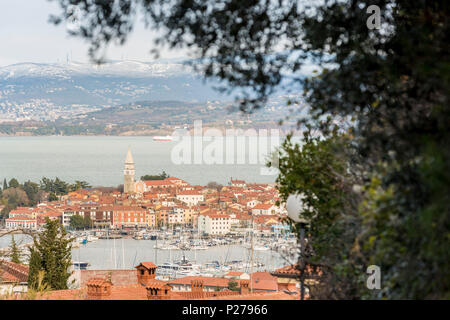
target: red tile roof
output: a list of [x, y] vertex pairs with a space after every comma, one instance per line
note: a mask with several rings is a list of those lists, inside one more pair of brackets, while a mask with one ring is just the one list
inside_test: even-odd
[[174, 183], [173, 181], [169, 180], [144, 180], [146, 181], [142, 181], [148, 186], [168, 186]]
[[171, 285], [174, 284], [191, 285], [191, 281], [194, 280], [199, 280], [203, 281], [203, 285], [205, 286], [218, 287], [228, 287], [229, 279], [215, 277], [195, 276], [187, 276], [185, 277], [184, 277], [172, 280], [171, 280], [167, 283]]
[[252, 209], [267, 210], [274, 206], [273, 204], [257, 204], [257, 205], [252, 208]]
[[0, 260], [0, 283], [1, 281], [12, 282], [27, 282], [28, 278], [29, 269], [28, 266], [23, 265], [19, 264], [9, 261], [4, 260]]
[[140, 264], [135, 267], [136, 268], [137, 268], [142, 265], [143, 266], [148, 269], [153, 268], [157, 268], [157, 266], [152, 262], [141, 262]]
[[228, 273], [224, 275], [226, 276], [239, 276], [244, 274], [244, 272], [228, 272]]

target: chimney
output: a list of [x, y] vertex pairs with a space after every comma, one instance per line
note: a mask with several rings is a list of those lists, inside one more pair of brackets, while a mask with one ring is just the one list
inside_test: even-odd
[[203, 280], [196, 279], [192, 279], [194, 280], [191, 280], [191, 291], [194, 292], [203, 292]]
[[111, 283], [108, 281], [104, 279], [98, 278], [91, 278], [87, 283], [87, 299], [90, 300], [106, 300], [111, 294]]
[[198, 294], [198, 295], [203, 297], [204, 293], [204, 285], [203, 280], [197, 279], [192, 279], [191, 282], [191, 292]]
[[157, 282], [150, 282], [146, 287], [147, 295], [147, 299], [150, 300], [170, 300], [171, 296], [171, 291], [172, 287], [170, 285], [164, 284]]
[[246, 295], [250, 293], [249, 286], [250, 280], [242, 279], [240, 281], [240, 291], [241, 295]]
[[137, 266], [135, 267], [137, 271], [137, 279], [138, 283], [144, 286], [146, 286], [151, 282], [155, 280], [157, 266], [151, 262], [142, 262]]

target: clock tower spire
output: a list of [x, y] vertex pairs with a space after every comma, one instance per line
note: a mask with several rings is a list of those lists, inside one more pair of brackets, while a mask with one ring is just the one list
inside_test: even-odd
[[130, 148], [129, 147], [127, 154], [125, 162], [124, 173], [124, 193], [134, 193], [135, 191], [135, 172], [134, 163]]

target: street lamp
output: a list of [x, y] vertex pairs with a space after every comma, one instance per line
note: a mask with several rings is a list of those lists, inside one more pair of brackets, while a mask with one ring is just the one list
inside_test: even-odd
[[301, 217], [301, 213], [304, 209], [304, 205], [302, 199], [302, 195], [296, 194], [292, 194], [287, 198], [286, 205], [286, 209], [288, 213], [289, 218], [295, 222], [299, 224], [300, 228], [299, 241], [299, 249], [298, 265], [300, 272], [300, 300], [304, 300], [304, 276], [305, 264], [303, 256], [305, 248], [304, 239], [305, 241], [305, 228], [309, 221]]

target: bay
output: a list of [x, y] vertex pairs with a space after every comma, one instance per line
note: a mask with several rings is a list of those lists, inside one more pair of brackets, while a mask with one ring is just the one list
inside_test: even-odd
[[191, 184], [205, 185], [212, 180], [222, 184], [228, 183], [231, 177], [242, 179], [251, 182], [269, 183], [275, 181], [276, 175], [269, 175], [261, 174], [263, 160], [251, 165], [248, 160], [252, 151], [247, 147], [245, 151], [246, 160], [245, 164], [175, 164], [172, 158], [172, 150], [177, 145], [177, 141], [153, 141], [152, 137], [94, 136], [28, 136], [26, 137], [0, 137], [0, 183], [5, 177], [8, 181], [12, 178], [16, 178], [22, 183], [28, 180], [38, 182], [43, 177], [53, 178], [58, 177], [63, 180], [72, 183], [76, 180], [84, 180], [95, 186], [116, 186], [123, 183], [123, 169], [125, 157], [129, 147], [132, 151], [136, 170], [136, 179], [145, 174], [157, 174], [164, 170], [169, 174], [183, 179]]

